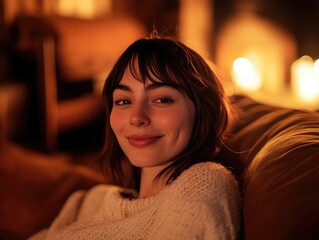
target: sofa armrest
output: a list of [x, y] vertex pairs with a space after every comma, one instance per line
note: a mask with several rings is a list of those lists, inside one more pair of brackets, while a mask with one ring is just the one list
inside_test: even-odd
[[258, 239], [316, 239], [319, 235], [319, 205], [317, 201], [319, 197], [319, 112], [275, 107], [257, 102], [246, 96], [236, 96], [234, 99], [238, 112], [237, 120], [233, 128], [229, 142], [221, 154], [222, 162], [233, 170], [239, 180], [243, 196], [243, 216], [244, 238], [249, 240]]

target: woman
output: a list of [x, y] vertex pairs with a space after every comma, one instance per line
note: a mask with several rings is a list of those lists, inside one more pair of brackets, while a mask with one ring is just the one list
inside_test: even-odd
[[113, 185], [99, 185], [87, 192], [81, 191], [72, 195], [50, 228], [38, 235], [39, 238], [58, 239], [237, 239], [239, 228], [239, 195], [236, 183], [232, 176], [224, 167], [217, 163], [217, 154], [223, 142], [228, 124], [228, 107], [222, 86], [209, 66], [197, 53], [177, 40], [155, 36], [148, 39], [142, 39], [135, 42], [123, 53], [108, 76], [104, 88], [107, 120], [106, 127], [106, 138], [102, 161], [107, 176], [111, 177]]

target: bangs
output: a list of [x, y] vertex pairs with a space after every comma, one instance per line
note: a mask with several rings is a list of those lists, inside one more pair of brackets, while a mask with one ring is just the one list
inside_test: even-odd
[[180, 51], [175, 47], [175, 51], [170, 51], [171, 48], [166, 45], [171, 43], [169, 42], [166, 43], [162, 41], [151, 40], [144, 39], [143, 42], [145, 43], [137, 44], [126, 67], [130, 72], [134, 78], [140, 81], [145, 85], [149, 81], [153, 83], [161, 82], [168, 86], [172, 87], [182, 92], [186, 93], [189, 86], [188, 86], [185, 73], [184, 67], [180, 66], [186, 62], [186, 56]]

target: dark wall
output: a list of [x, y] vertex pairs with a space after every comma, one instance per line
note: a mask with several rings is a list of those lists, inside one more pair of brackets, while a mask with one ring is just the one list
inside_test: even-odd
[[319, 8], [319, 0], [243, 0], [214, 0], [214, 6], [215, 26], [214, 33], [217, 34], [224, 22], [232, 16], [236, 10], [236, 5], [241, 2], [253, 2], [256, 6], [256, 13], [261, 16], [272, 21], [279, 26], [286, 29], [288, 31], [296, 38], [298, 47], [298, 54], [299, 56], [307, 54], [314, 58], [319, 58], [319, 20], [318, 16]]

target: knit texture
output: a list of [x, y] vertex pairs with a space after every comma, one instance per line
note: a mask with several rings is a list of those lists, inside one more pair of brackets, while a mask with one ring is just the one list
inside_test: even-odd
[[130, 199], [122, 197], [121, 192], [132, 191], [109, 185], [98, 185], [87, 191], [78, 191], [69, 198], [62, 210], [49, 229], [43, 231], [31, 238], [32, 240], [39, 239], [113, 239], [159, 239], [163, 240], [168, 239], [237, 239], [240, 223], [240, 199], [237, 185], [232, 175], [222, 166], [217, 163], [198, 163], [186, 170], [173, 182], [165, 187], [161, 192], [154, 196], [143, 199]]

